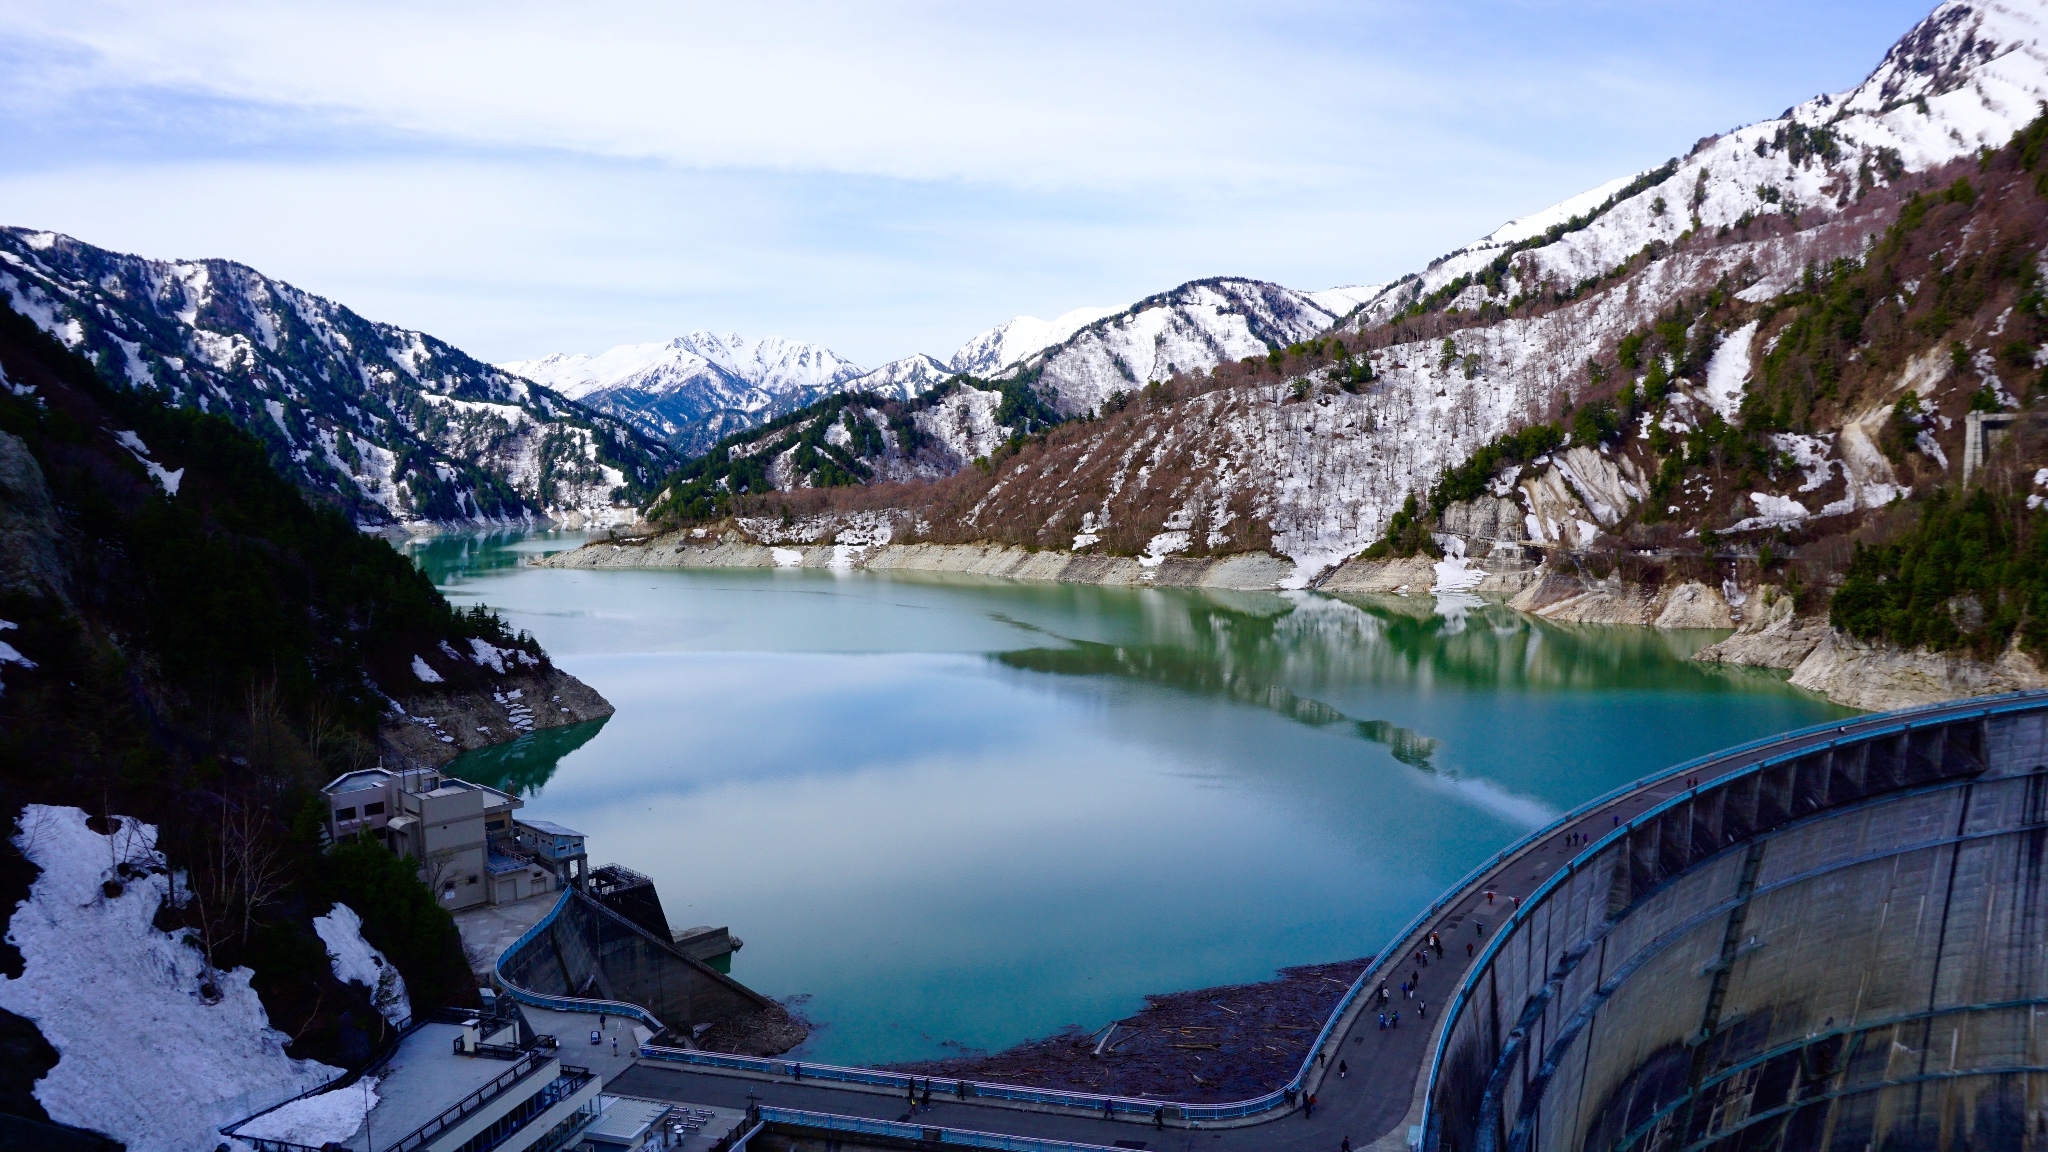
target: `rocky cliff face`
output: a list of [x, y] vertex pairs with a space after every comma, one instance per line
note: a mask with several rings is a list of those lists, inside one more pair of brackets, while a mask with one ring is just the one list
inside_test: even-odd
[[342, 507], [362, 526], [517, 523], [551, 518], [573, 524], [629, 518], [674, 459], [625, 425], [484, 363], [428, 335], [364, 319], [344, 307], [230, 261], [159, 261], [107, 251], [54, 233], [0, 227], [0, 288], [15, 309], [95, 365], [117, 387], [161, 390], [179, 405], [224, 415], [265, 443], [275, 464], [306, 491]]
[[441, 764], [464, 752], [515, 740], [534, 731], [608, 717], [615, 712], [613, 706], [589, 686], [556, 668], [524, 668], [515, 666], [492, 670], [486, 682], [465, 692], [430, 695], [414, 692], [398, 697], [380, 725], [379, 734], [390, 747], [420, 764]]

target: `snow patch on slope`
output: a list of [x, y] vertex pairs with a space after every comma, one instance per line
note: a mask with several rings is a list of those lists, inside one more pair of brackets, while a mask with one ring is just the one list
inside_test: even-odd
[[33, 1021], [61, 1058], [32, 1092], [54, 1120], [107, 1133], [137, 1152], [185, 1152], [218, 1144], [217, 1127], [274, 1102], [312, 1089], [340, 1074], [342, 1070], [285, 1055], [288, 1037], [270, 1026], [247, 969], [210, 970], [186, 930], [165, 934], [152, 920], [173, 889], [153, 826], [119, 816], [111, 836], [91, 831], [80, 808], [27, 805], [12, 842], [41, 872], [10, 920], [7, 938], [23, 954], [22, 976], [0, 980], [0, 1007]]
[[1706, 368], [1703, 400], [1725, 420], [1734, 421], [1740, 408], [1745, 386], [1751, 373], [1751, 348], [1760, 322], [1751, 322], [1727, 334], [1713, 354]]
[[328, 914], [314, 919], [315, 932], [326, 946], [334, 974], [339, 981], [359, 983], [370, 990], [373, 1004], [394, 1030], [402, 1030], [411, 1022], [411, 1007], [402, 975], [382, 954], [361, 937], [361, 918], [345, 904], [336, 903]]
[[331, 1142], [345, 1142], [361, 1128], [368, 1113], [381, 1101], [376, 1089], [378, 1078], [367, 1077], [348, 1086], [291, 1101], [244, 1124], [235, 1130], [235, 1135], [246, 1138], [275, 1140], [319, 1149]]

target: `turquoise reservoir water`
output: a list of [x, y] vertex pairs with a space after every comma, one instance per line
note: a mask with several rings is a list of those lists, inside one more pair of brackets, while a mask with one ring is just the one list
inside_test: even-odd
[[456, 602], [493, 605], [618, 706], [615, 718], [465, 757], [456, 771], [523, 790], [527, 813], [586, 831], [595, 861], [617, 861], [655, 877], [674, 925], [725, 924], [746, 941], [733, 975], [774, 997], [809, 996], [802, 1009], [821, 1025], [804, 1051], [817, 1061], [873, 1063], [1004, 1046], [1073, 1023], [1090, 1029], [1140, 1007], [1142, 994], [1269, 978], [1276, 967], [1368, 955], [1441, 889], [1500, 846], [1581, 801], [1658, 768], [1735, 742], [1848, 714], [1768, 673], [1692, 664], [1685, 658], [1715, 634], [1545, 624], [1498, 607], [1436, 614], [1432, 600], [1119, 589], [805, 571], [559, 571], [518, 566], [521, 557], [574, 546], [574, 536], [435, 539], [415, 553]]

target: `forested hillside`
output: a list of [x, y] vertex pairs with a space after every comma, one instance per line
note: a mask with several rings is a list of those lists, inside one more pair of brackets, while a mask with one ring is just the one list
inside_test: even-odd
[[[225, 418], [175, 406], [155, 390], [118, 388], [22, 315], [0, 305], [0, 827], [0, 906], [11, 914], [37, 874], [12, 841], [25, 804], [71, 805], [86, 811], [102, 835], [122, 816], [158, 826], [158, 848], [189, 896], [162, 908], [159, 927], [188, 930], [209, 975], [249, 965], [271, 1025], [290, 1038], [289, 1054], [343, 1067], [364, 1060], [390, 1033], [361, 984], [338, 982], [310, 922], [340, 899], [363, 915], [365, 936], [400, 967], [418, 1013], [475, 996], [452, 923], [410, 868], [370, 842], [323, 854], [320, 785], [339, 772], [376, 764], [391, 695], [487, 693], [498, 673], [449, 653], [480, 642], [525, 663], [545, 665], [545, 653], [487, 612], [456, 613], [412, 563], [330, 505], [311, 503], [271, 466], [265, 446]], [[43, 1118], [31, 1088], [59, 1059], [29, 1019], [0, 1010], [0, 1113]], [[163, 995], [218, 999], [235, 981], [209, 976]], [[0, 976], [21, 977], [22, 954], [0, 945]], [[438, 679], [424, 684], [415, 667], [429, 659]], [[150, 1076], [204, 1075], [167, 1066]], [[107, 880], [111, 900], [127, 873]]]

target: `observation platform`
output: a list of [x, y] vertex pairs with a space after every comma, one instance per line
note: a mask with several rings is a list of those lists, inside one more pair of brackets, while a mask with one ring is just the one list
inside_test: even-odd
[[[1595, 800], [1498, 853], [1421, 913], [1383, 950], [1334, 1011], [1301, 1069], [1283, 1090], [1236, 1104], [1180, 1104], [930, 1078], [932, 1107], [911, 1111], [903, 1074], [651, 1047], [613, 1085], [634, 1096], [751, 1109], [771, 1134], [839, 1140], [844, 1147], [1169, 1148], [1330, 1152], [1347, 1136], [1354, 1147], [1391, 1150], [1829, 1148], [2048, 1147], [2048, 947], [2048, 693], [2028, 693], [1871, 716], [1768, 738], [1674, 767]], [[1380, 1030], [1376, 990], [1385, 984], [1402, 1026]], [[1415, 958], [1433, 932], [1445, 948], [1424, 967]], [[1417, 998], [1396, 991], [1412, 975]]]

